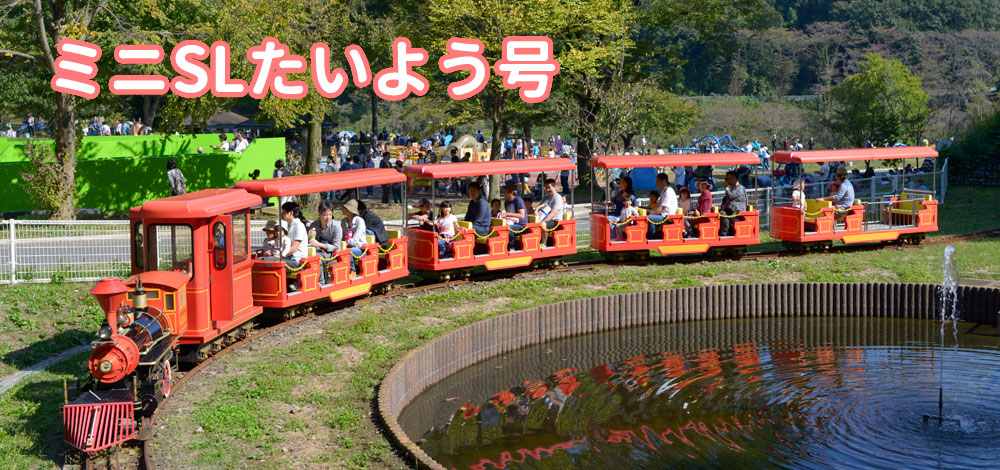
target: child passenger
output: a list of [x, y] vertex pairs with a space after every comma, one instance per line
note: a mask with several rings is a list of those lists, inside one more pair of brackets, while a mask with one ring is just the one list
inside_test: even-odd
[[619, 215], [618, 221], [623, 225], [617, 225], [616, 228], [617, 239], [621, 240], [624, 239], [624, 231], [626, 223], [630, 218], [639, 216], [637, 208], [632, 205], [632, 199], [631, 194], [627, 191], [621, 191], [622, 199], [622, 203], [623, 207]]
[[503, 208], [500, 199], [493, 199], [490, 204], [491, 210], [491, 217], [497, 218]]

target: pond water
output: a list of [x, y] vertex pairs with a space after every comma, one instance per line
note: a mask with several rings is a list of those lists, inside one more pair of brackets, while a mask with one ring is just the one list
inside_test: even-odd
[[[931, 321], [891, 319], [766, 319], [693, 322], [614, 331], [549, 342], [485, 361], [452, 375], [424, 392], [404, 410], [399, 420], [405, 432], [444, 467], [460, 469], [753, 468], [883, 468], [887, 469], [996, 468], [1000, 459], [1000, 357], [995, 328], [960, 322], [956, 342], [940, 349], [940, 324]], [[944, 420], [938, 417], [939, 358], [943, 358]]]

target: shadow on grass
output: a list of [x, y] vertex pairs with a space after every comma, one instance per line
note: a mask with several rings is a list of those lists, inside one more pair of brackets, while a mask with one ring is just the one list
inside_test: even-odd
[[78, 329], [71, 329], [60, 332], [54, 336], [38, 340], [22, 348], [5, 353], [0, 360], [0, 364], [16, 369], [23, 369], [74, 347], [88, 344], [95, 339], [95, 332]]
[[62, 465], [69, 449], [63, 440], [60, 406], [63, 402], [63, 379], [68, 380], [72, 386], [78, 377], [85, 372], [83, 365], [88, 353], [83, 352], [52, 366], [34, 378], [0, 397], [0, 463], [1, 468], [42, 468]]

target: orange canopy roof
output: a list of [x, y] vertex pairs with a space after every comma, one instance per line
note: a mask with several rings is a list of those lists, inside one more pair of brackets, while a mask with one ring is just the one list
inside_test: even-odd
[[139, 215], [143, 218], [178, 219], [200, 219], [209, 218], [259, 205], [263, 202], [260, 197], [249, 193], [243, 190], [229, 189], [206, 189], [200, 191], [149, 201], [138, 208]]
[[786, 163], [817, 163], [835, 161], [850, 161], [912, 158], [916, 159], [929, 157], [934, 158], [938, 156], [938, 152], [931, 147], [915, 146], [913, 147], [892, 147], [824, 150], [802, 151], [783, 151], [777, 152], [771, 157], [771, 161]]
[[274, 197], [289, 196], [321, 192], [395, 183], [404, 181], [406, 177], [394, 169], [386, 168], [369, 168], [353, 170], [293, 176], [289, 177], [241, 181], [232, 186], [263, 197]]
[[447, 163], [429, 164], [416, 164], [405, 167], [405, 171], [415, 176], [430, 178], [443, 178], [501, 174], [526, 173], [551, 171], [576, 170], [576, 165], [568, 158], [541, 158], [539, 159], [507, 160], [480, 162]]
[[760, 158], [756, 154], [742, 152], [724, 153], [672, 154], [664, 155], [638, 155], [616, 156], [600, 156], [591, 158], [592, 166], [599, 168], [636, 168], [659, 167], [690, 166], [706, 166], [717, 165], [728, 166], [760, 163]]

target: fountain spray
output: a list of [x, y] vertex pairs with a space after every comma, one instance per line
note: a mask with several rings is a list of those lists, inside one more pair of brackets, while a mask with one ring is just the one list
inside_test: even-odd
[[945, 324], [951, 323], [956, 347], [958, 343], [957, 332], [958, 313], [957, 308], [957, 270], [954, 246], [948, 245], [944, 249], [943, 278], [941, 289], [941, 325], [940, 329], [941, 341], [939, 360], [939, 392], [938, 413], [936, 417], [924, 415], [924, 421], [931, 419], [937, 420], [940, 426], [943, 422], [943, 358], [945, 342]]

